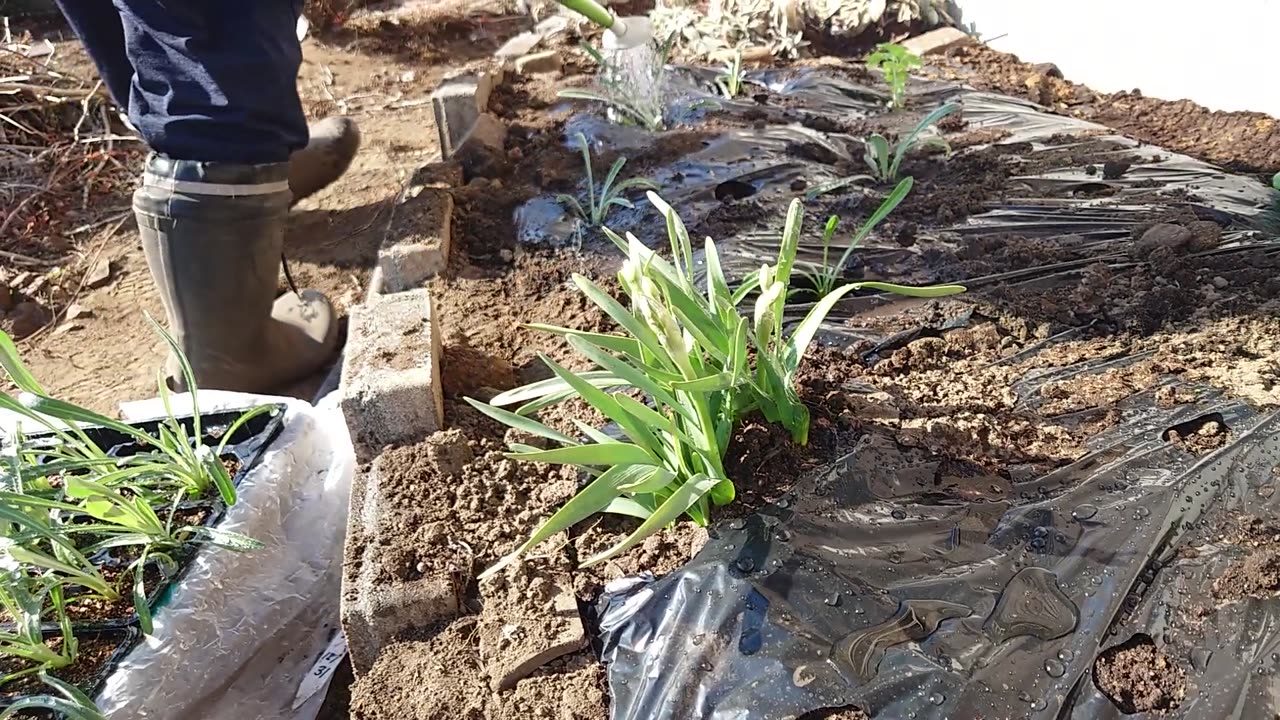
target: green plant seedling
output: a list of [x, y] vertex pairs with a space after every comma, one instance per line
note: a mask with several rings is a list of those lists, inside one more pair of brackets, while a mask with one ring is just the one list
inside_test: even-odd
[[743, 54], [741, 48], [734, 48], [720, 74], [715, 78], [715, 84], [725, 99], [732, 100], [740, 96], [743, 90], [745, 74], [743, 68]]
[[[499, 394], [487, 404], [467, 399], [478, 410], [514, 428], [563, 445], [548, 451], [517, 443], [509, 456], [521, 460], [575, 465], [594, 479], [511, 553], [481, 575], [486, 578], [552, 536], [601, 511], [636, 516], [643, 523], [621, 543], [585, 561], [584, 566], [608, 560], [684, 514], [703, 525], [709, 521], [711, 504], [725, 505], [737, 494], [722, 465], [733, 426], [758, 408], [770, 421], [784, 423], [798, 443], [808, 442], [809, 414], [794, 389], [795, 374], [821, 322], [842, 295], [861, 287], [933, 296], [964, 288], [913, 288], [874, 282], [857, 283], [837, 289], [814, 306], [789, 337], [783, 333], [783, 311], [797, 251], [803, 210], [800, 200], [793, 201], [776, 265], [764, 267], [733, 290], [726, 281], [714, 242], [709, 237], [704, 244], [705, 290], [695, 282], [693, 246], [683, 222], [668, 204], [651, 191], [647, 198], [664, 216], [671, 245], [670, 262], [629, 234], [625, 239], [605, 229], [605, 233], [627, 256], [618, 277], [629, 307], [579, 275], [573, 279], [580, 289], [622, 328], [622, 334], [589, 333], [546, 324], [528, 327], [564, 336], [572, 348], [598, 367], [578, 374], [547, 358], [542, 358], [556, 377]], [[621, 429], [625, 442], [579, 422], [577, 427], [587, 441], [565, 435], [532, 418], [534, 412], [572, 397], [580, 397]], [[738, 308], [757, 289], [759, 293], [750, 316]], [[643, 403], [621, 388], [644, 393]], [[755, 347], [755, 367], [749, 360]]]
[[187, 488], [191, 496], [200, 498], [213, 489], [228, 506], [236, 502], [236, 491], [230, 475], [219, 459], [228, 441], [243, 424], [262, 414], [274, 411], [273, 406], [262, 406], [246, 411], [227, 429], [215, 449], [204, 444], [198, 401], [198, 393], [192, 370], [175, 339], [148, 315], [147, 319], [175, 353], [191, 395], [193, 416], [193, 432], [189, 433], [172, 411], [167, 385], [160, 379], [159, 392], [168, 416], [154, 437], [125, 423], [76, 405], [52, 398], [22, 363], [16, 347], [9, 336], [0, 331], [0, 366], [23, 394], [19, 400], [0, 392], [0, 408], [15, 412], [38, 426], [53, 432], [62, 442], [62, 447], [48, 452], [56, 456], [91, 465], [121, 464], [119, 460], [107, 456], [82, 429], [81, 425], [98, 425], [118, 432], [137, 442], [145, 449], [123, 461], [125, 465], [165, 463], [167, 477]]
[[[837, 264], [821, 269], [814, 281], [815, 287], [825, 291], [788, 337], [784, 335], [784, 313], [801, 232], [803, 206], [800, 200], [793, 200], [790, 206], [776, 265], [762, 267], [757, 276], [760, 290], [755, 303], [752, 339], [756, 350], [756, 383], [761, 411], [767, 420], [780, 423], [790, 431], [795, 442], [807, 445], [810, 415], [795, 391], [795, 376], [817, 331], [837, 302], [848, 293], [861, 289], [870, 289], [917, 297], [935, 297], [963, 292], [966, 288], [956, 285], [917, 287], [874, 281], [862, 281], [835, 287], [835, 282], [854, 248], [897, 206], [910, 190], [911, 184], [909, 178], [903, 181], [858, 232]], [[834, 225], [828, 219], [827, 228], [834, 235]]]
[[635, 205], [623, 195], [630, 190], [641, 189], [652, 190], [658, 188], [654, 182], [645, 178], [629, 178], [618, 182], [618, 177], [626, 163], [626, 157], [618, 157], [598, 189], [595, 184], [589, 143], [585, 135], [580, 132], [575, 135], [581, 148], [587, 183], [588, 204], [585, 208], [576, 197], [565, 194], [557, 195], [557, 201], [568, 208], [584, 221], [593, 227], [603, 226], [612, 207], [617, 206], [632, 209]]
[[892, 43], [881, 43], [867, 59], [868, 67], [880, 68], [890, 89], [891, 98], [890, 105], [894, 110], [904, 107], [907, 81], [912, 69], [923, 65], [921, 58], [900, 45]]
[[951, 148], [944, 138], [936, 135], [925, 135], [927, 131], [943, 118], [957, 111], [960, 106], [954, 103], [947, 103], [937, 108], [923, 118], [908, 135], [894, 145], [879, 133], [866, 138], [864, 160], [873, 173], [855, 175], [816, 185], [806, 193], [806, 198], [811, 199], [858, 182], [867, 181], [898, 182], [903, 161], [909, 152], [926, 147], [939, 147], [949, 153]]
[[1280, 191], [1280, 173], [1278, 173], [1272, 177], [1272, 185], [1274, 189]]
[[[16, 679], [48, 669], [59, 669], [72, 664], [77, 657], [78, 645], [66, 613], [62, 586], [47, 575], [36, 575], [10, 564], [0, 575], [0, 607], [11, 621], [0, 629], [0, 655], [18, 658], [29, 663], [29, 667], [0, 676], [0, 686]], [[60, 626], [61, 638], [60, 648], [56, 650], [45, 640], [42, 625], [42, 612], [46, 597], [50, 598], [52, 613]]]
[[[813, 294], [820, 301], [837, 292], [837, 285], [853, 252], [888, 215], [892, 213], [911, 191], [914, 181], [910, 176], [900, 181], [872, 215], [861, 225], [836, 263], [829, 263], [829, 249], [839, 219], [834, 216], [829, 218], [824, 232], [822, 265], [814, 269], [800, 272], [808, 280]], [[859, 286], [910, 296], [923, 297], [937, 297], [964, 292], [965, 288], [959, 285], [943, 285], [916, 287], [878, 282], [862, 282]]]
[[0, 720], [5, 720], [16, 717], [25, 717], [32, 710], [45, 710], [67, 720], [106, 720], [105, 716], [88, 696], [73, 685], [41, 671], [38, 675], [40, 680], [55, 691], [56, 695], [25, 696], [16, 700], [0, 713]]

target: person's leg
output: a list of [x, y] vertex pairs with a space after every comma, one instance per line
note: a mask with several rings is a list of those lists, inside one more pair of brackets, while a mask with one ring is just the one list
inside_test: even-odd
[[[295, 85], [301, 54], [295, 34], [297, 0], [189, 0], [180, 4], [155, 0], [114, 0], [123, 22], [126, 52], [134, 70], [129, 106], [131, 120], [155, 152], [148, 161], [143, 185], [134, 196], [134, 207], [150, 269], [165, 305], [171, 330], [191, 363], [200, 387], [258, 392], [273, 390], [318, 371], [331, 357], [337, 341], [335, 317], [327, 300], [318, 293], [287, 294], [275, 299], [286, 215], [293, 198], [289, 183], [291, 153], [304, 147], [309, 137]], [[170, 361], [170, 381], [180, 388], [176, 362]]]

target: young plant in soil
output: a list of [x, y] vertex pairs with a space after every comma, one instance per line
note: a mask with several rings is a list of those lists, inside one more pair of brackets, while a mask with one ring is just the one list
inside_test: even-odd
[[90, 698], [78, 688], [53, 676], [42, 670], [38, 674], [39, 679], [54, 691], [56, 695], [27, 696], [17, 699], [0, 714], [0, 720], [29, 715], [33, 711], [45, 710], [49, 711], [66, 720], [107, 720]]
[[[794, 293], [809, 292], [819, 301], [836, 292], [846, 266], [852, 253], [870, 234], [902, 201], [910, 192], [914, 183], [913, 178], [907, 177], [901, 181], [854, 235], [837, 262], [829, 262], [831, 245], [838, 223], [837, 216], [831, 216], [825, 226], [822, 244], [823, 252], [821, 264], [815, 268], [800, 273], [809, 280], [810, 288], [795, 288]], [[922, 297], [939, 297], [963, 292], [965, 288], [959, 285], [941, 285], [917, 287], [878, 282], [862, 282], [860, 286], [909, 296]]]
[[[629, 308], [584, 277], [575, 275], [574, 284], [625, 331], [622, 335], [594, 333], [540, 324], [529, 327], [565, 336], [571, 347], [599, 368], [576, 374], [546, 356], [541, 357], [556, 377], [502, 393], [487, 404], [467, 399], [479, 411], [518, 430], [562, 444], [548, 451], [523, 443], [512, 444], [510, 456], [520, 460], [577, 466], [594, 479], [511, 553], [480, 576], [486, 578], [548, 538], [601, 511], [641, 518], [641, 525], [618, 545], [584, 561], [584, 567], [610, 559], [687, 513], [699, 526], [710, 522], [710, 506], [731, 503], [736, 489], [723, 470], [723, 456], [736, 423], [758, 410], [770, 421], [784, 424], [798, 444], [808, 443], [809, 413], [795, 391], [795, 375], [822, 321], [842, 296], [862, 287], [915, 294], [917, 289], [875, 282], [853, 283], [834, 290], [814, 305], [789, 336], [784, 333], [783, 316], [801, 232], [803, 208], [798, 199], [791, 204], [776, 264], [764, 266], [734, 290], [727, 284], [713, 240], [705, 241], [706, 289], [695, 284], [692, 242], [682, 221], [670, 206], [651, 191], [649, 199], [665, 216], [672, 260], [667, 261], [630, 234], [624, 239], [606, 229], [606, 233], [627, 256], [619, 277]], [[618, 426], [625, 441], [575, 420], [586, 441], [563, 434], [530, 417], [539, 409], [578, 396]], [[750, 315], [738, 309], [754, 291], [759, 290]]]
[[894, 110], [904, 108], [907, 82], [911, 69], [923, 66], [921, 58], [900, 45], [891, 43], [880, 43], [867, 60], [867, 66], [874, 68], [880, 68], [889, 87], [891, 96], [890, 107]]
[[[0, 628], [0, 655], [16, 658], [28, 664], [27, 668], [14, 671], [0, 677], [0, 687], [13, 680], [48, 669], [59, 669], [69, 665], [75, 661], [78, 645], [66, 613], [61, 583], [44, 574], [35, 574], [10, 559], [0, 562], [0, 607], [10, 619], [8, 626]], [[47, 597], [50, 602], [53, 616], [57, 620], [61, 632], [60, 647], [56, 650], [47, 643], [43, 630], [43, 609]]]
[[[22, 669], [0, 678], [0, 690], [12, 680], [37, 673], [58, 694], [18, 699], [0, 718], [25, 709], [53, 710], [69, 718], [97, 718], [101, 716], [81, 690], [44, 674], [77, 663], [77, 643], [70, 620], [71, 607], [89, 607], [87, 618], [101, 621], [119, 619], [114, 615], [102, 616], [128, 593], [141, 630], [151, 633], [152, 623], [146, 579], [148, 567], [170, 578], [178, 571], [177, 554], [206, 543], [235, 551], [257, 549], [263, 545], [240, 534], [183, 521], [179, 508], [188, 498], [216, 499], [229, 506], [236, 502], [235, 486], [220, 456], [242, 425], [272, 407], [247, 410], [225, 430], [215, 448], [205, 443], [193, 373], [173, 338], [152, 322], [179, 359], [193, 403], [192, 432], [174, 414], [163, 378], [159, 384], [166, 415], [154, 434], [50, 396], [24, 366], [11, 339], [0, 331], [0, 366], [22, 393], [19, 399], [0, 392], [0, 407], [17, 414], [26, 422], [50, 433], [36, 441], [19, 428], [12, 439], [14, 452], [0, 460], [0, 572], [0, 605], [6, 624], [0, 631], [0, 657], [17, 660]], [[118, 458], [99, 445], [85, 425], [98, 425], [132, 441], [139, 451]], [[61, 630], [54, 647], [40, 618], [50, 618]]]
[[600, 68], [597, 78], [598, 90], [570, 89], [561, 90], [557, 95], [562, 98], [585, 100], [605, 104], [611, 120], [619, 124], [641, 127], [652, 132], [665, 130], [666, 64], [671, 48], [671, 40], [664, 43], [655, 42], [651, 48], [629, 50], [619, 56], [624, 62], [616, 62], [586, 43], [581, 44], [582, 49], [590, 55]]
[[585, 208], [576, 197], [565, 194], [558, 195], [556, 200], [572, 211], [579, 219], [593, 227], [603, 226], [612, 207], [617, 206], [632, 209], [635, 205], [623, 195], [627, 192], [636, 189], [655, 190], [658, 186], [652, 181], [645, 178], [629, 178], [618, 182], [618, 177], [627, 162], [625, 157], [617, 158], [598, 190], [595, 184], [589, 141], [581, 131], [575, 136], [581, 148], [587, 183], [588, 203]]
[[743, 55], [741, 48], [736, 48], [732, 52], [721, 72], [715, 79], [715, 83], [724, 98], [732, 101], [742, 94], [745, 74], [742, 63]]
[[866, 139], [864, 160], [872, 171], [872, 175], [856, 175], [817, 185], [805, 195], [811, 199], [861, 181], [898, 182], [902, 163], [908, 153], [925, 147], [938, 147], [949, 153], [950, 147], [946, 140], [938, 135], [926, 134], [938, 121], [960, 109], [958, 104], [948, 103], [937, 108], [922, 119], [907, 136], [892, 146], [883, 135], [875, 134]]

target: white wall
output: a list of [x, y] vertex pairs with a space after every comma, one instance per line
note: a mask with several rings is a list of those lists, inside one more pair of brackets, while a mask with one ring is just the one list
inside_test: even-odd
[[1188, 98], [1212, 109], [1260, 111], [1280, 118], [1280, 42], [1280, 0], [955, 0], [961, 8], [965, 25], [972, 25], [992, 48], [1018, 55], [1024, 62], [1054, 62], [1067, 78], [1104, 92], [1139, 89], [1147, 96], [1172, 100]]

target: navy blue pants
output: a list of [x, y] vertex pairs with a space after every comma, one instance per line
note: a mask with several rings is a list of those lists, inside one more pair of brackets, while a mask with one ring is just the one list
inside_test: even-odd
[[115, 101], [128, 110], [129, 118], [153, 151], [178, 160], [256, 164], [287, 161], [291, 152], [305, 145], [309, 136], [295, 81], [302, 59], [295, 26], [304, 0], [57, 0], [60, 8], [87, 49]]

